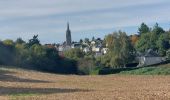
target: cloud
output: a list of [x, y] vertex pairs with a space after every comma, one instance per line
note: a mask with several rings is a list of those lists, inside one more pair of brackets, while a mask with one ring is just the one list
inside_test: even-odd
[[170, 19], [170, 14], [168, 13], [170, 9], [169, 4], [170, 6], [170, 1], [166, 0], [142, 0], [138, 1], [134, 0], [79, 0], [4, 0], [0, 0], [0, 38], [4, 39], [5, 38], [10, 38], [15, 39], [18, 37], [22, 37], [25, 39], [31, 38], [32, 34], [39, 34], [40, 38], [43, 43], [48, 42], [61, 42], [65, 40], [65, 33], [67, 20], [71, 23], [71, 27], [73, 35], [77, 41], [81, 35], [81, 38], [85, 37], [89, 37], [94, 35], [99, 37], [104, 36], [108, 32], [110, 32], [121, 29], [129, 29], [128, 32], [136, 33], [127, 27], [137, 27], [141, 22], [145, 22], [148, 24], [152, 24], [156, 22], [161, 23], [167, 23]]

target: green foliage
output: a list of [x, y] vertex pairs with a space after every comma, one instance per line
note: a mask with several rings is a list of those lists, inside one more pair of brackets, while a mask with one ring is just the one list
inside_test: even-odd
[[119, 73], [121, 74], [136, 75], [170, 75], [170, 67], [169, 66], [165, 66], [161, 67], [156, 66], [154, 67], [148, 67], [136, 69], [128, 71], [123, 71]]
[[141, 34], [150, 32], [150, 30], [148, 26], [144, 23], [142, 23], [140, 27], [138, 29], [139, 34], [141, 35]]
[[14, 43], [18, 44], [22, 44], [26, 42], [23, 40], [21, 39], [23, 38], [17, 38], [16, 42]]
[[141, 34], [139, 41], [137, 42], [135, 46], [136, 50], [141, 52], [143, 53], [147, 51], [149, 49], [151, 49], [155, 51], [159, 51], [158, 52], [160, 56], [164, 56], [166, 55], [166, 51], [170, 48], [170, 34], [169, 32], [165, 32], [162, 27], [161, 27], [156, 23], [152, 30], [149, 32], [144, 33], [146, 34]]
[[170, 48], [170, 37], [169, 33], [163, 33], [165, 34], [161, 34], [157, 41], [157, 47], [159, 51], [159, 53], [161, 56], [165, 56], [166, 55], [166, 51]]
[[9, 46], [13, 46], [14, 44], [13, 40], [7, 39], [8, 40], [4, 40], [3, 43], [5, 45]]
[[153, 33], [154, 32], [150, 32], [148, 33], [142, 34], [139, 40], [136, 44], [135, 46], [137, 50], [137, 51], [144, 52], [148, 50], [149, 49], [155, 50], [157, 48], [156, 43], [156, 42], [158, 38], [157, 34]]
[[114, 38], [112, 34], [108, 34], [110, 35], [105, 36], [105, 41], [107, 46], [108, 46], [112, 45], [113, 41], [113, 37]]
[[27, 44], [28, 47], [30, 47], [34, 45], [35, 44], [40, 45], [40, 42], [38, 38], [38, 35], [34, 35], [32, 39], [31, 38]]
[[162, 28], [156, 23], [152, 30], [151, 31], [144, 34], [141, 34], [139, 41], [137, 42], [135, 46], [136, 50], [141, 52], [143, 53], [147, 51], [148, 49], [152, 49], [153, 50], [158, 51], [161, 56], [165, 56], [166, 54], [166, 50], [170, 48], [170, 44], [169, 39], [170, 39], [170, 35], [169, 35], [170, 33], [164, 31], [163, 28]]
[[158, 35], [162, 33], [166, 33], [165, 32], [162, 27], [161, 28], [157, 22], [155, 25], [156, 26], [154, 26], [152, 31], [156, 34]]
[[14, 60], [15, 54], [14, 44], [12, 40], [6, 40], [2, 42], [0, 42], [0, 64], [3, 64], [10, 65], [14, 64]]
[[107, 67], [111, 67], [110, 64], [111, 54], [110, 56], [108, 52], [107, 54], [96, 58], [96, 62], [95, 60], [97, 66], [104, 67], [104, 66]]
[[[16, 39], [18, 40], [14, 43], [14, 42], [10, 40], [6, 40], [2, 42], [0, 42], [0, 64], [6, 65], [17, 66], [24, 68], [33, 69], [43, 71], [59, 73], [72, 74], [76, 74], [77, 72], [77, 68], [76, 61], [68, 59], [64, 59], [60, 57], [59, 58], [58, 51], [54, 48], [48, 48], [50, 47], [40, 45], [39, 41], [36, 35], [28, 43], [26, 43], [20, 39]], [[28, 47], [29, 45], [29, 49]]]
[[[107, 35], [104, 40], [99, 39], [101, 38], [95, 39], [93, 36], [92, 40], [95, 40], [97, 45], [98, 44], [102, 43], [103, 47], [105, 47], [109, 48], [108, 53], [102, 56], [95, 58], [94, 56], [94, 52], [90, 52], [86, 54], [81, 50], [77, 48], [66, 51], [64, 53], [65, 58], [61, 58], [58, 54], [58, 51], [54, 48], [49, 48], [51, 47], [41, 45], [37, 35], [34, 35], [32, 39], [30, 39], [27, 43], [20, 38], [19, 38], [14, 42], [11, 40], [5, 40], [1, 42], [0, 43], [0, 64], [8, 65], [21, 66], [21, 67], [25, 66], [28, 68], [33, 68], [37, 70], [53, 72], [57, 73], [76, 74], [94, 74], [98, 73], [100, 69], [105, 68], [111, 68], [111, 70], [109, 69], [104, 70], [104, 72], [112, 72], [113, 69], [115, 73], [116, 72], [123, 71], [127, 64], [133, 62], [135, 57], [134, 58], [136, 50], [137, 51], [141, 52], [145, 52], [149, 49], [151, 49], [157, 51], [161, 56], [165, 56], [165, 54], [169, 60], [170, 58], [170, 32], [166, 32], [156, 23], [154, 27], [150, 28], [144, 23], [143, 22], [139, 28], [139, 31], [140, 35], [135, 37], [131, 37], [127, 36], [125, 32], [119, 31], [112, 34]], [[90, 46], [90, 42], [88, 38], [85, 38], [84, 42], [86, 42]], [[80, 40], [80, 43], [83, 43], [83, 40]]]
[[77, 60], [84, 57], [84, 55], [85, 55], [83, 51], [78, 48], [73, 48], [75, 49], [71, 49], [69, 50], [64, 52], [64, 56], [67, 58], [75, 60]]
[[87, 59], [79, 59], [78, 64], [78, 74], [88, 75], [94, 72], [95, 68], [96, 68], [93, 60], [91, 59], [85, 58]]
[[76, 61], [77, 66], [76, 64], [75, 66], [77, 67], [77, 73], [83, 75], [88, 75], [92, 73], [94, 73], [94, 71], [96, 67], [95, 66], [95, 62], [94, 64], [95, 59], [93, 55], [91, 54], [86, 54], [81, 50], [77, 48], [73, 49], [71, 49], [67, 51], [64, 52], [64, 56], [68, 59], [70, 59], [74, 61]]
[[169, 61], [170, 60], [170, 49], [166, 51], [166, 57]]
[[109, 67], [118, 68], [124, 67], [125, 65], [126, 64], [132, 61], [134, 57], [133, 55], [134, 51], [133, 47], [128, 36], [127, 36], [125, 32], [118, 31], [120, 32], [116, 32], [113, 34], [109, 34], [111, 35], [106, 36], [106, 40], [108, 41], [109, 53], [100, 58], [101, 61], [98, 61], [105, 66]]

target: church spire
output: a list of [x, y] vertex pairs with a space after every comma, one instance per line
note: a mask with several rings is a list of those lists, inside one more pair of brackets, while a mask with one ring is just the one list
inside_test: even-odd
[[67, 22], [67, 30], [70, 30], [69, 26], [69, 22]]
[[69, 25], [69, 22], [67, 22], [67, 26], [66, 35], [66, 44], [69, 46], [71, 46], [72, 41], [71, 37], [71, 33]]

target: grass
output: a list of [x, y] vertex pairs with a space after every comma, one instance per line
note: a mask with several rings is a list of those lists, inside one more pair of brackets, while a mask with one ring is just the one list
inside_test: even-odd
[[38, 96], [40, 94], [32, 93], [14, 93], [9, 95], [10, 100], [23, 100], [25, 98], [34, 96]]
[[137, 69], [126, 71], [122, 71], [118, 74], [122, 74], [135, 75], [170, 75], [170, 65], [168, 64], [166, 65], [161, 65], [157, 66], [147, 67]]
[[100, 68], [97, 68], [91, 71], [90, 72], [89, 74], [92, 75], [99, 75]]

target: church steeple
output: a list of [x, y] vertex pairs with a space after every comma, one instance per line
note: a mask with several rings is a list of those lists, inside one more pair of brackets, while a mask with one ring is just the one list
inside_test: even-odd
[[67, 22], [67, 30], [70, 30], [69, 26], [69, 22]]
[[71, 37], [71, 33], [69, 25], [69, 21], [67, 24], [66, 39], [66, 44], [69, 46], [71, 46], [71, 40], [72, 42]]

